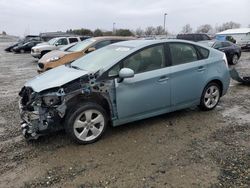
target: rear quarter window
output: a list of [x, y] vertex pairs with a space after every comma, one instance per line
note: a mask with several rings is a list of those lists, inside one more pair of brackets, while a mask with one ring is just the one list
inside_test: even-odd
[[196, 46], [196, 47], [199, 52], [201, 56], [201, 59], [207, 59], [209, 55], [209, 50], [205, 48], [198, 46]]

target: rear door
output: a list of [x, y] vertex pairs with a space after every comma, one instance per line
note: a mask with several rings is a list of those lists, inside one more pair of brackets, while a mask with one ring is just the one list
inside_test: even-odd
[[[195, 102], [199, 102], [200, 98], [206, 82], [207, 66], [208, 60], [205, 58], [203, 56], [197, 48], [201, 48], [191, 44], [178, 42], [172, 42], [168, 44], [169, 48], [172, 62], [171, 71], [170, 84], [171, 82], [171, 101], [173, 107], [180, 106], [185, 106]], [[206, 48], [202, 48], [207, 58], [209, 53], [209, 52]]]

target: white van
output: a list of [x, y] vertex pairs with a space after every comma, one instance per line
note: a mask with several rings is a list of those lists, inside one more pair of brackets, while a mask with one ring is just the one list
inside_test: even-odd
[[235, 29], [230, 29], [220, 32], [216, 34], [216, 38], [224, 37], [228, 36], [232, 36], [236, 41], [236, 44], [240, 46], [242, 48], [250, 48], [250, 28], [239, 28]]

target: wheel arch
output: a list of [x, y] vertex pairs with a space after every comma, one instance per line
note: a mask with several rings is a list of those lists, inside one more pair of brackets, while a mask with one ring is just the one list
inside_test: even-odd
[[213, 79], [212, 79], [206, 83], [205, 87], [204, 88], [209, 84], [211, 83], [215, 83], [219, 85], [220, 89], [219, 87], [220, 91], [220, 98], [223, 94], [223, 91], [224, 87], [222, 81], [220, 79], [216, 78], [215, 78]]
[[103, 108], [107, 114], [108, 118], [108, 120], [111, 120], [113, 112], [112, 111], [112, 107], [110, 103], [107, 98], [100, 94], [96, 93], [92, 93], [90, 96], [86, 96], [82, 94], [79, 94], [75, 96], [66, 102], [67, 108], [66, 113], [77, 104], [85, 102], [90, 102], [95, 103], [103, 107]]

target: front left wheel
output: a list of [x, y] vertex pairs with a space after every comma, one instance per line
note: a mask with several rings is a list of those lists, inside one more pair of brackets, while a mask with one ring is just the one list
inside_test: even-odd
[[99, 105], [95, 103], [92, 103], [88, 102], [90, 103], [86, 103], [80, 104], [78, 105], [69, 112], [68, 111], [65, 121], [66, 125], [65, 123], [66, 130], [67, 132], [74, 141], [80, 144], [89, 144], [99, 140], [104, 133], [106, 129], [107, 125], [107, 116], [105, 110]]

